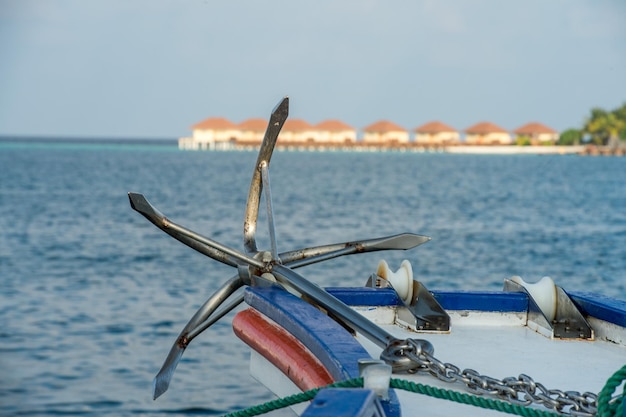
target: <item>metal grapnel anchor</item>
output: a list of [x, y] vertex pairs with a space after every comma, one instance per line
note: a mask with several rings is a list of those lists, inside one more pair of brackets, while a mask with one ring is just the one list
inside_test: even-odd
[[[306, 295], [311, 300], [332, 313], [353, 330], [362, 334], [384, 349], [397, 339], [315, 284], [297, 273], [293, 269], [345, 255], [386, 250], [405, 250], [413, 248], [428, 241], [429, 237], [408, 233], [366, 240], [331, 244], [278, 253], [274, 225], [274, 219], [271, 198], [269, 171], [271, 157], [280, 131], [288, 115], [289, 98], [284, 97], [272, 112], [253, 172], [245, 213], [243, 240], [245, 252], [235, 250], [171, 221], [149, 203], [143, 195], [132, 192], [128, 194], [132, 207], [160, 229], [184, 244], [213, 259], [237, 269], [237, 273], [223, 284], [198, 310], [183, 329], [173, 345], [163, 365], [153, 381], [153, 394], [154, 400], [167, 390], [176, 367], [189, 343], [196, 337], [243, 301], [243, 295], [236, 290], [245, 285], [258, 285], [267, 281], [262, 276], [269, 277], [283, 287]], [[261, 195], [266, 199], [271, 247], [270, 251], [258, 251], [255, 238]]]

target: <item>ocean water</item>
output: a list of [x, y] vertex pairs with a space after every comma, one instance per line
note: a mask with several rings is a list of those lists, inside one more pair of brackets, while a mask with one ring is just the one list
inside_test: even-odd
[[[149, 416], [220, 415], [274, 398], [247, 375], [248, 351], [230, 330], [231, 313], [195, 340], [186, 351], [167, 393], [156, 401], [151, 400], [151, 383], [177, 335], [192, 314], [233, 271], [171, 239], [129, 207], [127, 192], [141, 192], [169, 218], [234, 248], [242, 248], [243, 215], [255, 152], [179, 152], [173, 144], [76, 143], [28, 143], [0, 141], [0, 409], [0, 415]], [[618, 298], [626, 298], [626, 158], [562, 156], [500, 156], [382, 153], [316, 153], [276, 152], [271, 162], [271, 180], [279, 251], [308, 246], [409, 232], [430, 235], [433, 241], [410, 251], [349, 256], [298, 270], [322, 286], [362, 285], [383, 257], [394, 267], [409, 258], [417, 277], [430, 289], [499, 290], [503, 279], [517, 274], [531, 281], [548, 275], [566, 289], [599, 293]], [[269, 247], [266, 221], [262, 215], [258, 225], [259, 247]]]

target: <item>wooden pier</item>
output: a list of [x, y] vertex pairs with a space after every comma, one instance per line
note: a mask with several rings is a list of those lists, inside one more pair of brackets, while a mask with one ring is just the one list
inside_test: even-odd
[[579, 155], [596, 156], [624, 156], [626, 153], [626, 147], [623, 146], [617, 147], [601, 146], [593, 145], [586, 145]]

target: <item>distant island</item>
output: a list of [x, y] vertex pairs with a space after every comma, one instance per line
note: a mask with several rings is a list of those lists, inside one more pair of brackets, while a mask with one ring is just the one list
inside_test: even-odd
[[[595, 107], [581, 129], [568, 129], [561, 133], [539, 122], [530, 122], [510, 132], [492, 122], [481, 122], [469, 127], [461, 132], [440, 121], [433, 121], [414, 128], [410, 131], [388, 120], [381, 120], [367, 126], [360, 131], [339, 120], [333, 119], [314, 124], [301, 119], [290, 119], [285, 122], [276, 145], [279, 149], [324, 151], [328, 150], [424, 152], [475, 153], [584, 154], [606, 154], [623, 155], [626, 148], [626, 103], [619, 108], [609, 112]], [[192, 137], [183, 137], [178, 140], [178, 148], [185, 150], [245, 150], [258, 148], [262, 141], [267, 124], [266, 119], [252, 118], [237, 124], [223, 117], [210, 117], [192, 125]]]

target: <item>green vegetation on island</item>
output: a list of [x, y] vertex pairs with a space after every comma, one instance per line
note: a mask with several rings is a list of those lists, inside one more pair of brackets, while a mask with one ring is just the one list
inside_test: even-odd
[[611, 111], [607, 111], [598, 107], [591, 109], [590, 114], [585, 120], [584, 124], [580, 129], [572, 128], [566, 130], [561, 133], [558, 143], [560, 145], [577, 145], [583, 143], [587, 143], [599, 146], [605, 146], [613, 149], [626, 148], [626, 102], [622, 106]]

